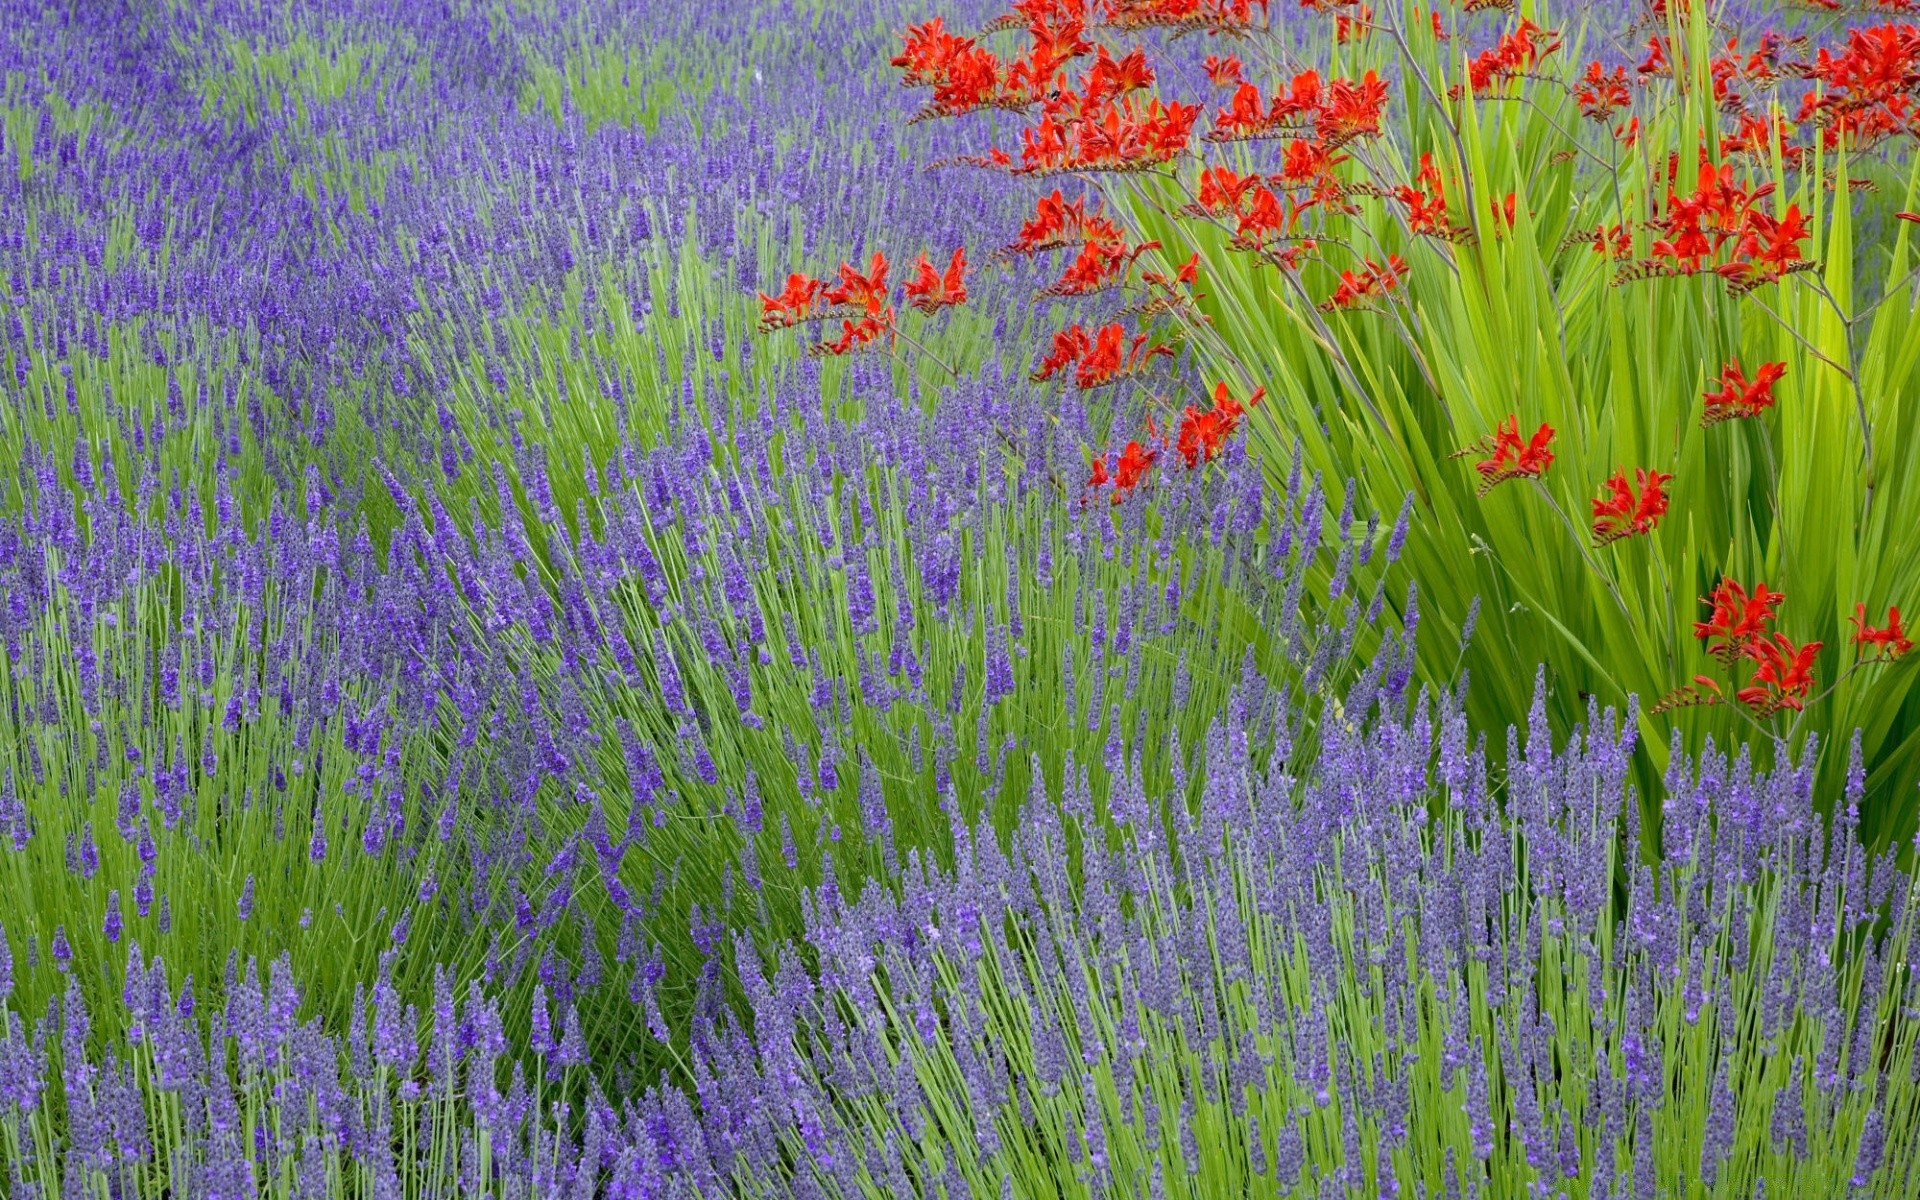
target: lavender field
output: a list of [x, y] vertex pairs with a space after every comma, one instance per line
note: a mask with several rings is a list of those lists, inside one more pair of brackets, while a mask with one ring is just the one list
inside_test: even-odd
[[0, 0], [0, 1194], [21, 1200], [1262, 1197], [1895, 1199], [1920, 1194], [1920, 688], [1901, 611], [1920, 600], [1920, 28], [1909, 1], [1001, 0]]

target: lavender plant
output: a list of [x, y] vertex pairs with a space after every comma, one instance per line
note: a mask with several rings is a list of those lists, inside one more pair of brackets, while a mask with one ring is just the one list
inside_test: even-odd
[[[690, 1089], [663, 1082], [615, 1103], [592, 1081], [574, 1017], [555, 1018], [543, 988], [530, 1001], [537, 1070], [504, 1075], [500, 1007], [476, 987], [463, 1007], [438, 971], [429, 1031], [399, 1008], [383, 973], [342, 1041], [296, 1019], [300, 1001], [283, 962], [263, 990], [251, 965], [206, 1033], [162, 965], [132, 958], [125, 997], [134, 1044], [90, 1061], [78, 984], [28, 1033], [9, 1010], [6, 1136], [16, 1188], [119, 1185], [122, 1195], [158, 1194], [168, 1179], [199, 1194], [750, 1195], [1520, 1195], [1618, 1196], [1907, 1195], [1916, 1163], [1916, 895], [1891, 857], [1867, 860], [1847, 814], [1829, 826], [1813, 808], [1807, 759], [1677, 755], [1667, 784], [1668, 856], [1648, 866], [1625, 792], [1634, 727], [1606, 714], [1557, 748], [1537, 703], [1499, 804], [1455, 694], [1408, 696], [1409, 656], [1397, 641], [1342, 695], [1240, 693], [1205, 738], [1203, 785], [1188, 776], [1179, 744], [1170, 792], [1149, 794], [1137, 750], [1111, 749], [1107, 790], [1074, 761], [1051, 784], [1039, 767], [1011, 838], [951, 807], [953, 866], [910, 852], [891, 881], [843, 888], [831, 866], [805, 899], [805, 935], [768, 953], [743, 934], [715, 941], [689, 1044]], [[726, 1003], [720, 965], [731, 956], [752, 1020]], [[1611, 886], [1624, 861], [1632, 886], [1623, 911]]]

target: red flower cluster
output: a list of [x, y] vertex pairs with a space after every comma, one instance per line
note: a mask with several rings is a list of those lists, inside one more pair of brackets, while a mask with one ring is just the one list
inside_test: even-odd
[[1052, 193], [1039, 199], [1034, 216], [1023, 223], [1014, 242], [1003, 248], [1002, 253], [1014, 255], [1030, 255], [1057, 248], [1103, 242], [1122, 242], [1125, 236], [1118, 224], [1105, 215], [1103, 207], [1088, 214], [1085, 196], [1068, 203], [1057, 187]]
[[1041, 175], [1068, 172], [1122, 172], [1149, 169], [1171, 161], [1187, 149], [1200, 109], [1175, 102], [1165, 103], [1156, 98], [1139, 107], [1130, 100], [1106, 100], [1081, 106], [1070, 104], [1079, 98], [1069, 96], [1053, 110], [1044, 111], [1038, 124], [1023, 130], [1020, 163], [1013, 173]]
[[1310, 127], [1315, 138], [1331, 146], [1378, 133], [1387, 97], [1387, 85], [1371, 69], [1359, 81], [1338, 78], [1324, 83], [1317, 71], [1309, 70], [1294, 74], [1286, 90], [1263, 102], [1259, 89], [1252, 83], [1239, 81], [1230, 103], [1218, 110], [1206, 141], [1221, 143], [1299, 136]]
[[1031, 376], [1034, 382], [1048, 381], [1069, 365], [1075, 366], [1075, 384], [1083, 389], [1105, 386], [1143, 371], [1152, 358], [1161, 356], [1172, 357], [1173, 349], [1164, 345], [1148, 346], [1149, 335], [1142, 333], [1128, 341], [1123, 326], [1118, 323], [1109, 324], [1091, 335], [1078, 323], [1055, 334], [1052, 351], [1041, 362]]
[[1129, 269], [1141, 254], [1162, 247], [1159, 241], [1150, 241], [1131, 247], [1123, 240], [1089, 240], [1082, 245], [1080, 251], [1060, 279], [1037, 293], [1041, 298], [1092, 294], [1122, 284]]
[[1556, 432], [1549, 424], [1543, 423], [1528, 440], [1520, 437], [1517, 415], [1510, 415], [1491, 434], [1448, 456], [1457, 459], [1478, 453], [1487, 456], [1474, 464], [1482, 479], [1477, 495], [1484, 497], [1499, 483], [1518, 478], [1540, 479], [1556, 457], [1549, 448]]
[[887, 278], [889, 264], [883, 253], [875, 252], [864, 275], [843, 261], [840, 268], [840, 282], [824, 291], [823, 298], [836, 308], [854, 309], [858, 316], [843, 318], [841, 337], [815, 344], [809, 351], [815, 354], [844, 355], [859, 347], [876, 342], [881, 336], [892, 332], [895, 315], [888, 298]]
[[1757, 583], [1750, 592], [1731, 578], [1723, 577], [1710, 596], [1702, 599], [1712, 609], [1709, 619], [1695, 623], [1695, 636], [1707, 643], [1707, 653], [1724, 663], [1729, 663], [1744, 655], [1748, 646], [1766, 637], [1768, 624], [1777, 616], [1776, 610], [1785, 598], [1784, 594], [1770, 590], [1764, 582]]
[[1617, 470], [1603, 485], [1603, 496], [1591, 500], [1595, 544], [1603, 546], [1625, 537], [1649, 533], [1668, 510], [1669, 499], [1664, 486], [1673, 479], [1672, 474], [1636, 467], [1634, 483], [1629, 483], [1624, 469]]
[[1862, 603], [1856, 605], [1856, 615], [1849, 620], [1857, 628], [1853, 640], [1864, 656], [1873, 661], [1889, 661], [1900, 657], [1912, 649], [1914, 644], [1904, 633], [1899, 606], [1890, 606], [1887, 626], [1876, 628], [1866, 624], [1866, 605]]
[[1185, 406], [1178, 431], [1176, 447], [1190, 469], [1216, 457], [1226, 438], [1234, 432], [1246, 410], [1256, 405], [1264, 396], [1264, 387], [1257, 387], [1243, 406], [1230, 394], [1227, 384], [1223, 381], [1216, 384], [1211, 408], [1203, 410], [1191, 405]]
[[1764, 719], [1783, 709], [1800, 711], [1815, 682], [1813, 671], [1814, 660], [1823, 643], [1809, 642], [1797, 646], [1783, 635], [1776, 633], [1769, 638], [1754, 640], [1745, 647], [1744, 654], [1759, 664], [1748, 686], [1737, 691], [1735, 697]]
[[1600, 62], [1596, 60], [1589, 64], [1587, 70], [1575, 92], [1575, 99], [1587, 119], [1608, 124], [1617, 110], [1624, 108], [1631, 102], [1627, 87], [1624, 66], [1616, 65], [1610, 74], [1604, 71]]
[[1703, 393], [1706, 404], [1700, 423], [1705, 427], [1730, 419], [1753, 417], [1774, 405], [1773, 385], [1785, 376], [1785, 362], [1772, 362], [1763, 364], [1749, 383], [1737, 360], [1725, 364], [1717, 381], [1721, 389]]
[[[839, 282], [831, 286], [800, 273], [791, 274], [778, 297], [759, 292], [761, 311], [758, 325], [761, 332], [790, 328], [804, 321], [841, 319], [841, 334], [836, 338], [811, 345], [808, 352], [817, 355], [843, 355], [893, 336], [896, 316], [889, 297], [888, 276], [890, 265], [884, 254], [875, 252], [864, 273], [844, 261], [839, 268]], [[968, 298], [964, 280], [965, 248], [955, 249], [945, 273], [937, 272], [923, 250], [915, 265], [917, 275], [903, 286], [910, 305], [926, 314], [964, 303]]]
[[1158, 451], [1144, 447], [1138, 440], [1128, 442], [1110, 469], [1107, 455], [1096, 456], [1093, 461], [1091, 475], [1086, 486], [1091, 490], [1112, 484], [1112, 504], [1119, 504], [1131, 490], [1144, 480], [1149, 469], [1158, 456]]
[[1652, 222], [1661, 235], [1652, 245], [1653, 258], [1641, 265], [1648, 269], [1635, 274], [1691, 274], [1710, 269], [1741, 291], [1812, 265], [1801, 257], [1800, 243], [1812, 233], [1797, 204], [1790, 204], [1778, 218], [1758, 207], [1758, 202], [1774, 192], [1774, 184], [1768, 183], [1749, 189], [1736, 181], [1732, 163], [1715, 166], [1702, 160], [1695, 189], [1685, 195], [1669, 191], [1667, 211]]
[[1460, 241], [1472, 233], [1467, 227], [1455, 225], [1449, 213], [1442, 176], [1430, 153], [1422, 153], [1420, 166], [1413, 183], [1395, 188], [1393, 196], [1408, 208], [1408, 225], [1412, 233], [1436, 237], [1448, 241]]
[[1829, 149], [1844, 143], [1858, 147], [1897, 133], [1920, 135], [1920, 114], [1914, 110], [1913, 92], [1920, 84], [1920, 29], [1910, 24], [1890, 24], [1873, 28], [1849, 30], [1846, 49], [1837, 55], [1822, 47], [1813, 63], [1794, 64], [1795, 72], [1824, 85], [1804, 98], [1797, 119], [1812, 120], [1823, 127], [1823, 140]]
[[931, 314], [939, 309], [964, 303], [968, 297], [964, 281], [966, 263], [964, 247], [956, 248], [944, 274], [935, 269], [923, 250], [915, 265], [916, 277], [905, 284], [904, 290], [910, 305], [922, 313]]
[[1324, 311], [1370, 306], [1396, 289], [1408, 274], [1408, 265], [1399, 255], [1390, 255], [1385, 266], [1377, 264], [1372, 259], [1365, 260], [1360, 270], [1343, 270], [1335, 290], [1328, 300], [1317, 306]]
[[770, 296], [763, 292], [758, 293], [762, 308], [758, 326], [762, 332], [789, 327], [819, 315], [816, 305], [825, 286], [822, 281], [798, 273], [789, 274], [786, 286], [778, 296]]
[[1543, 30], [1528, 19], [1522, 19], [1514, 30], [1502, 35], [1493, 47], [1468, 61], [1468, 82], [1475, 95], [1484, 93], [1496, 84], [1532, 70], [1543, 59], [1561, 47], [1561, 38], [1557, 32]]
[[1035, 6], [1026, 28], [1031, 41], [1026, 55], [1005, 63], [973, 38], [951, 34], [938, 17], [920, 26], [910, 26], [902, 36], [902, 52], [889, 62], [903, 71], [902, 84], [932, 88], [932, 100], [915, 119], [939, 116], [953, 116], [991, 107], [1023, 111], [1055, 90], [1057, 73], [1070, 61], [1092, 51], [1093, 46], [1085, 37], [1085, 18], [1060, 13], [1057, 6]]

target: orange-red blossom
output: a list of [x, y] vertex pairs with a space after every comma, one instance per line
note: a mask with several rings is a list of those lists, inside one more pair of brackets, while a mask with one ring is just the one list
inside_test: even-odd
[[1075, 384], [1083, 389], [1108, 385], [1143, 369], [1150, 359], [1160, 356], [1172, 357], [1172, 348], [1162, 345], [1148, 347], [1148, 334], [1137, 334], [1129, 343], [1123, 326], [1116, 322], [1108, 325], [1091, 335], [1078, 323], [1055, 334], [1052, 350], [1041, 362], [1031, 376], [1034, 382], [1045, 382], [1070, 365], [1075, 366]]
[[1900, 657], [1912, 649], [1914, 644], [1904, 633], [1899, 606], [1889, 607], [1887, 625], [1877, 628], [1866, 624], [1866, 605], [1862, 603], [1856, 605], [1856, 615], [1849, 620], [1857, 628], [1853, 639], [1864, 655], [1876, 660], [1890, 660]]
[[1670, 501], [1664, 487], [1673, 478], [1672, 474], [1636, 467], [1634, 483], [1629, 483], [1624, 469], [1617, 470], [1603, 485], [1604, 495], [1592, 500], [1593, 535], [1597, 544], [1604, 545], [1626, 537], [1650, 532], [1667, 512]]
[[1129, 440], [1110, 471], [1106, 455], [1096, 456], [1093, 461], [1091, 475], [1086, 486], [1091, 490], [1112, 484], [1112, 503], [1119, 504], [1131, 490], [1144, 480], [1149, 469], [1158, 456], [1158, 450], [1145, 447], [1137, 440]]
[[1785, 362], [1764, 363], [1749, 382], [1737, 360], [1725, 364], [1717, 381], [1721, 386], [1719, 390], [1702, 393], [1706, 402], [1701, 424], [1706, 427], [1728, 419], [1755, 417], [1776, 402], [1772, 386], [1785, 376]]
[[1542, 423], [1530, 438], [1523, 440], [1520, 435], [1517, 416], [1511, 414], [1489, 435], [1448, 457], [1459, 458], [1479, 452], [1488, 456], [1474, 464], [1482, 480], [1477, 493], [1483, 497], [1501, 482], [1517, 478], [1540, 479], [1556, 457], [1549, 448], [1556, 432], [1549, 424]]
[[1226, 440], [1236, 429], [1246, 409], [1255, 406], [1264, 396], [1264, 387], [1257, 387], [1248, 398], [1244, 406], [1231, 395], [1226, 382], [1216, 384], [1211, 408], [1203, 410], [1191, 405], [1185, 406], [1178, 431], [1176, 446], [1188, 467], [1193, 468], [1215, 457]]
[[1797, 646], [1783, 635], [1776, 633], [1769, 638], [1757, 638], [1744, 646], [1743, 653], [1759, 664], [1748, 686], [1736, 692], [1736, 698], [1764, 718], [1782, 709], [1800, 711], [1815, 682], [1813, 671], [1814, 660], [1823, 643], [1815, 641]]
[[1745, 653], [1748, 646], [1764, 639], [1769, 632], [1768, 625], [1777, 615], [1776, 609], [1786, 599], [1783, 593], [1770, 590], [1764, 582], [1757, 583], [1750, 592], [1732, 579], [1723, 577], [1710, 596], [1702, 599], [1712, 609], [1709, 619], [1694, 623], [1695, 636], [1707, 642], [1707, 653], [1724, 662], [1730, 662]]
[[910, 305], [919, 311], [930, 314], [940, 308], [964, 303], [968, 297], [964, 281], [966, 263], [964, 247], [955, 249], [944, 275], [935, 269], [923, 250], [915, 264], [916, 276], [903, 286]]

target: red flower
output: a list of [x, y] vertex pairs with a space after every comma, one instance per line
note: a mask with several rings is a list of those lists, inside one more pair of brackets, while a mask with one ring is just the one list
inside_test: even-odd
[[1365, 260], [1361, 271], [1346, 270], [1341, 273], [1340, 280], [1333, 295], [1318, 307], [1325, 311], [1369, 305], [1376, 299], [1396, 289], [1403, 280], [1408, 270], [1406, 262], [1399, 255], [1390, 255], [1386, 266], [1377, 265], [1371, 260]]
[[1374, 14], [1371, 6], [1360, 4], [1355, 15], [1340, 14], [1336, 16], [1336, 43], [1345, 44], [1362, 40], [1373, 28], [1372, 19]]
[[1004, 254], [1029, 255], [1064, 246], [1076, 246], [1093, 241], [1122, 241], [1123, 232], [1117, 223], [1106, 216], [1102, 208], [1088, 214], [1084, 196], [1070, 203], [1064, 200], [1062, 191], [1056, 188], [1051, 194], [1040, 198], [1033, 216], [1023, 223], [1015, 242], [1003, 249]]
[[1040, 292], [1042, 296], [1084, 295], [1100, 291], [1123, 281], [1128, 268], [1141, 255], [1162, 245], [1157, 241], [1151, 241], [1129, 248], [1124, 241], [1105, 242], [1089, 241], [1082, 246], [1081, 250], [1062, 278]]
[[1226, 382], [1216, 384], [1211, 409], [1202, 410], [1190, 405], [1184, 409], [1175, 445], [1190, 469], [1210, 460], [1217, 455], [1226, 438], [1233, 433], [1246, 409], [1255, 406], [1264, 395], [1264, 387], [1256, 388], [1244, 407], [1230, 395]]
[[1242, 82], [1242, 65], [1237, 57], [1229, 56], [1223, 58], [1217, 55], [1208, 55], [1204, 63], [1203, 67], [1210, 81], [1217, 87], [1234, 87]]
[[842, 262], [840, 269], [840, 283], [828, 289], [824, 294], [825, 300], [834, 305], [850, 304], [862, 309], [869, 316], [878, 319], [891, 316], [887, 300], [887, 276], [889, 264], [883, 253], [875, 252], [871, 257], [868, 271], [864, 274], [857, 271], [849, 264]]
[[1316, 126], [1322, 136], [1334, 145], [1379, 133], [1387, 98], [1387, 84], [1371, 68], [1358, 82], [1341, 79], [1332, 81], [1327, 87], [1326, 98], [1317, 115]]
[[1800, 711], [1815, 681], [1812, 674], [1814, 659], [1823, 643], [1812, 642], [1796, 646], [1784, 636], [1776, 633], [1770, 639], [1756, 638], [1743, 648], [1743, 654], [1759, 664], [1749, 686], [1736, 692], [1736, 698], [1763, 717], [1770, 716], [1782, 708]]
[[1522, 19], [1514, 30], [1501, 36], [1495, 46], [1468, 61], [1469, 84], [1474, 94], [1482, 93], [1495, 83], [1531, 70], [1543, 58], [1560, 48], [1561, 42], [1558, 33], [1542, 30], [1530, 20]]
[[1866, 625], [1866, 606], [1862, 603], [1856, 605], [1856, 615], [1850, 619], [1857, 631], [1853, 640], [1862, 652], [1863, 656], [1875, 661], [1891, 660], [1900, 657], [1913, 648], [1914, 643], [1904, 634], [1899, 607], [1889, 607], [1887, 626], [1879, 628]]
[[1256, 173], [1242, 177], [1226, 166], [1215, 166], [1204, 169], [1201, 173], [1196, 201], [1181, 210], [1190, 215], [1204, 217], [1213, 217], [1238, 214], [1247, 194], [1261, 179]]
[[1604, 545], [1624, 537], [1650, 532], [1667, 511], [1669, 499], [1663, 487], [1673, 478], [1671, 474], [1636, 467], [1634, 484], [1629, 484], [1624, 469], [1618, 470], [1603, 484], [1606, 494], [1591, 501], [1594, 537], [1597, 544]]
[[789, 275], [785, 288], [777, 297], [761, 292], [759, 298], [762, 306], [759, 327], [763, 332], [792, 326], [815, 315], [815, 303], [824, 287], [823, 282], [798, 273]]
[[861, 347], [874, 343], [889, 326], [871, 317], [864, 317], [858, 321], [843, 319], [843, 330], [840, 337], [831, 341], [817, 343], [809, 348], [813, 355], [846, 355]]
[[944, 275], [935, 270], [923, 250], [915, 265], [916, 277], [904, 285], [904, 291], [912, 307], [924, 313], [930, 314], [942, 307], [958, 305], [965, 302], [968, 296], [964, 281], [964, 273], [966, 264], [964, 246], [955, 250]]
[[1172, 355], [1171, 347], [1163, 346], [1147, 347], [1148, 334], [1138, 334], [1128, 344], [1123, 326], [1113, 322], [1090, 336], [1079, 323], [1055, 334], [1052, 352], [1044, 358], [1030, 377], [1035, 383], [1049, 380], [1070, 364], [1075, 366], [1075, 384], [1086, 389], [1107, 385], [1140, 371], [1151, 358]]
[[1077, 323], [1068, 328], [1055, 333], [1051, 352], [1041, 362], [1030, 378], [1035, 382], [1043, 382], [1050, 379], [1062, 369], [1080, 359], [1092, 345], [1092, 340], [1081, 325]]
[[1134, 488], [1144, 480], [1150, 467], [1157, 458], [1158, 450], [1145, 447], [1138, 440], [1130, 440], [1116, 460], [1110, 473], [1106, 454], [1094, 457], [1087, 488], [1094, 489], [1112, 484], [1112, 503], [1117, 504]]
[[1754, 417], [1775, 403], [1772, 386], [1785, 376], [1785, 362], [1764, 363], [1751, 382], [1747, 381], [1737, 359], [1725, 365], [1717, 381], [1721, 384], [1720, 390], [1703, 393], [1706, 404], [1702, 419], [1703, 428], [1727, 419]]
[[1707, 653], [1724, 662], [1729, 662], [1744, 653], [1747, 646], [1764, 638], [1768, 632], [1767, 626], [1777, 615], [1775, 611], [1785, 598], [1784, 594], [1771, 591], [1764, 582], [1757, 583], [1751, 593], [1730, 578], [1723, 578], [1710, 596], [1702, 599], [1713, 609], [1708, 620], [1695, 623], [1695, 636], [1707, 642]]
[[1616, 64], [1611, 73], [1604, 72], [1599, 60], [1592, 61], [1574, 94], [1585, 118], [1604, 123], [1610, 121], [1613, 112], [1628, 105], [1630, 98], [1625, 79], [1625, 66]]
[[1556, 457], [1548, 448], [1557, 431], [1544, 422], [1529, 439], [1523, 441], [1519, 433], [1517, 416], [1511, 414], [1492, 434], [1449, 456], [1455, 458], [1480, 453], [1488, 456], [1474, 464], [1482, 479], [1477, 495], [1483, 497], [1501, 482], [1517, 478], [1540, 479]]
[[1790, 204], [1782, 217], [1776, 219], [1763, 211], [1756, 210], [1746, 215], [1747, 231], [1736, 248], [1736, 253], [1763, 265], [1762, 275], [1777, 276], [1803, 261], [1799, 243], [1810, 237], [1812, 232], [1796, 204]]

